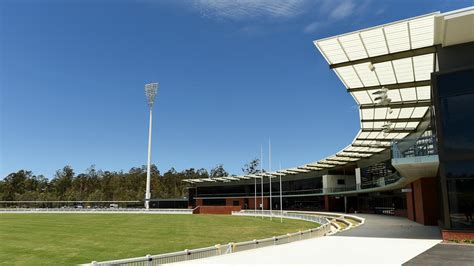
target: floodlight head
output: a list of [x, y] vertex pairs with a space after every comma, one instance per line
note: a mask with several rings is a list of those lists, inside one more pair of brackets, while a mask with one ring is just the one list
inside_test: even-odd
[[380, 95], [378, 94], [382, 95], [386, 95], [388, 91], [389, 90], [385, 87], [380, 88], [382, 89], [376, 91], [371, 94], [376, 95]]
[[157, 93], [158, 87], [158, 83], [148, 83], [150, 84], [145, 84], [145, 91], [149, 107], [151, 108], [153, 105], [155, 97]]

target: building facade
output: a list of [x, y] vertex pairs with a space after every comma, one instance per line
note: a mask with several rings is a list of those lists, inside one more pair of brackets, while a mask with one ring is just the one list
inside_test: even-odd
[[[474, 7], [443, 13], [438, 12], [314, 41], [317, 48], [359, 106], [361, 129], [351, 144], [335, 154], [324, 159], [292, 168], [274, 172], [224, 177], [186, 180], [189, 184], [189, 206], [237, 206], [244, 209], [279, 209], [281, 204], [285, 210], [315, 210], [368, 213], [403, 216], [424, 225], [439, 225], [445, 237], [450, 238], [474, 232], [473, 212], [474, 206], [474, 16]], [[280, 202], [280, 178], [282, 186]]]

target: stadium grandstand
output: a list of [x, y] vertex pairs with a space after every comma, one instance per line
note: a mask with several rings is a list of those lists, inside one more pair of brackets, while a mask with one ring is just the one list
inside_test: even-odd
[[[444, 235], [473, 232], [472, 212], [474, 204], [474, 143], [473, 139], [474, 123], [474, 82], [474, 7], [444, 13], [438, 12], [314, 41], [314, 45], [328, 63], [331, 70], [338, 76], [346, 90], [353, 97], [359, 108], [361, 128], [350, 145], [332, 155], [322, 159], [284, 170], [246, 175], [184, 180], [189, 183], [188, 198], [190, 207], [218, 206], [230, 206], [237, 209], [279, 209], [280, 204], [286, 210], [317, 210], [353, 213], [371, 213], [402, 216], [424, 225], [440, 225]], [[280, 202], [280, 177], [282, 181], [282, 202]]]

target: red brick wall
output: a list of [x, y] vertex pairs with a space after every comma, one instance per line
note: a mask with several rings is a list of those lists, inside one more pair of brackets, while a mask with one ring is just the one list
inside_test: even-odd
[[443, 240], [459, 240], [470, 239], [474, 239], [474, 231], [465, 231], [447, 230], [442, 230], [442, 234]]
[[[413, 192], [409, 192], [407, 193], [406, 194], [407, 212], [407, 218], [410, 220], [415, 221], [415, 216], [414, 211], [415, 209], [413, 199]], [[412, 189], [411, 185], [408, 185], [407, 187], [406, 185], [406, 189]]]
[[232, 211], [240, 211], [242, 207], [238, 206], [200, 206], [199, 209], [199, 214], [224, 214], [228, 215], [232, 213]]
[[[249, 209], [254, 209], [255, 202], [254, 198], [249, 198]], [[269, 208], [269, 200], [268, 198], [264, 198], [263, 202], [264, 208], [265, 210]], [[258, 197], [257, 200], [257, 209], [261, 208], [260, 207], [261, 201], [262, 203], [261, 197]]]
[[437, 182], [436, 178], [424, 178], [420, 179], [422, 184], [423, 194], [423, 203], [424, 225], [438, 225], [438, 220], [439, 216], [438, 207]]
[[339, 197], [339, 199], [335, 198], [337, 197], [325, 195], [324, 198], [325, 207], [325, 211], [329, 211], [327, 212], [334, 211], [344, 211], [344, 199], [343, 197]]
[[234, 206], [233, 202], [235, 201], [239, 203], [239, 205], [237, 205], [243, 208], [244, 204], [244, 199], [242, 198], [227, 198], [226, 201], [226, 206]]
[[[245, 199], [246, 198], [227, 198], [226, 201], [226, 206], [233, 206], [233, 202], [238, 200], [240, 208], [244, 209]], [[248, 198], [248, 209], [254, 209], [254, 206], [255, 200], [252, 196], [251, 198]], [[263, 202], [264, 204], [264, 209], [268, 209], [269, 207], [269, 198], [264, 198]], [[201, 199], [196, 199], [196, 206], [204, 206], [203, 204], [203, 200]], [[260, 203], [262, 202], [261, 197], [258, 197], [257, 200], [257, 208], [260, 208]]]
[[201, 199], [196, 199], [196, 206], [202, 206], [203, 204], [203, 200]]
[[421, 178], [410, 184], [413, 185], [406, 188], [412, 188], [412, 192], [406, 193], [407, 205], [407, 215], [408, 219], [412, 220], [418, 223], [425, 225], [437, 225], [438, 215], [438, 207], [437, 209], [438, 200], [437, 195], [436, 178]]

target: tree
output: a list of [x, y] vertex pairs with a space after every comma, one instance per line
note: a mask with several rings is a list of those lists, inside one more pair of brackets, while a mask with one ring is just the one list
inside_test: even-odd
[[257, 168], [260, 164], [260, 160], [258, 159], [253, 159], [252, 161], [247, 164], [246, 163], [243, 169], [242, 167], [242, 170], [246, 175], [251, 174], [256, 174], [261, 172], [261, 170]]
[[229, 174], [224, 168], [222, 164], [218, 164], [217, 166], [212, 169], [211, 169], [210, 173], [210, 177], [212, 178], [219, 177], [224, 177], [229, 176]]
[[[126, 201], [131, 200], [143, 200], [146, 177], [146, 166], [136, 167], [131, 168], [128, 172], [118, 171], [104, 171], [96, 169], [94, 164], [83, 173], [76, 174], [70, 165], [56, 171], [54, 178], [48, 179], [41, 175], [35, 176], [31, 171], [23, 170], [10, 174], [0, 181], [0, 200], [47, 201], [65, 200], [76, 201], [122, 200]], [[197, 169], [191, 168], [178, 172], [173, 168], [161, 175], [155, 164], [151, 166], [152, 188], [152, 195], [156, 198], [181, 198], [186, 195], [187, 183], [183, 182], [183, 179], [203, 178], [229, 176], [221, 164], [209, 172], [203, 168]]]
[[73, 180], [74, 178], [74, 172], [71, 166], [67, 165], [68, 166], [63, 167], [63, 169], [59, 170], [56, 171], [55, 178], [51, 181], [52, 185], [52, 189], [55, 191], [57, 196], [59, 200], [75, 200], [77, 199], [68, 198], [68, 196], [73, 196], [66, 192], [72, 187]]

